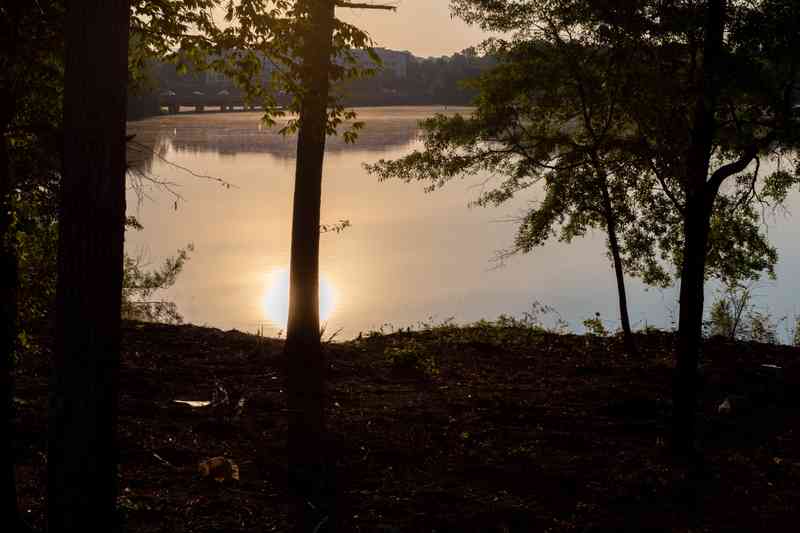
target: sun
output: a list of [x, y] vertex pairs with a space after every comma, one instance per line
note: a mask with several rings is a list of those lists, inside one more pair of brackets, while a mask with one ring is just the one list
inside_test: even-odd
[[[276, 326], [285, 329], [288, 321], [289, 295], [289, 273], [287, 268], [278, 268], [267, 275], [266, 288], [263, 299], [263, 308], [266, 318]], [[330, 317], [336, 306], [337, 292], [325, 275], [320, 275], [320, 282], [319, 296], [320, 304], [320, 320], [325, 321]]]

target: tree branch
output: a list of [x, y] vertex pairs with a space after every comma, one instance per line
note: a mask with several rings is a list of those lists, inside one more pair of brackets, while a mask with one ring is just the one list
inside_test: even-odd
[[650, 161], [651, 169], [654, 175], [661, 186], [663, 191], [676, 209], [683, 215], [685, 215], [685, 208], [679, 201], [667, 184], [666, 181], [657, 167], [654, 162]]
[[733, 210], [736, 211], [740, 208], [747, 203], [749, 203], [752, 198], [757, 196], [756, 183], [757, 185], [758, 176], [760, 168], [760, 160], [757, 156], [755, 159], [756, 163], [756, 167], [752, 177], [748, 191], [744, 192], [735, 204]]
[[754, 144], [747, 148], [742, 156], [737, 160], [722, 166], [713, 173], [707, 184], [715, 192], [718, 190], [724, 180], [733, 175], [744, 171], [747, 167], [758, 154], [757, 148]]

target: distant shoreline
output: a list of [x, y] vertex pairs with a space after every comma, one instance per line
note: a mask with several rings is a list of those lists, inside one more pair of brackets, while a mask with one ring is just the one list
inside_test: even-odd
[[[397, 110], [428, 109], [435, 111], [459, 112], [475, 109], [475, 106], [459, 104], [450, 105], [432, 104], [377, 104], [375, 105], [364, 105], [344, 106], [348, 109], [361, 110], [393, 108]], [[173, 117], [184, 116], [224, 115], [261, 114], [264, 112], [259, 108], [248, 110], [220, 111], [219, 109], [212, 109], [200, 111], [192, 111], [189, 106], [184, 106], [187, 108], [177, 113], [162, 113], [143, 116], [138, 116], [128, 119], [127, 123], [134, 123], [155, 118]]]

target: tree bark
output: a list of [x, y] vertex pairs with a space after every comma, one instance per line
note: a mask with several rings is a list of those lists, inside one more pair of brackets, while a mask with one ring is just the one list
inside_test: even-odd
[[335, 8], [333, 0], [308, 0], [308, 25], [301, 50], [303, 93], [301, 97], [293, 211], [290, 277], [290, 301], [285, 350], [288, 366], [289, 433], [288, 441], [289, 481], [294, 500], [293, 513], [294, 530], [298, 532], [313, 531], [324, 519], [327, 532], [335, 522], [334, 512], [335, 490], [332, 480], [332, 466], [324, 455], [324, 374], [325, 364], [320, 342], [319, 301], [319, 235], [322, 175], [327, 125], [327, 109]]
[[623, 331], [625, 350], [631, 356], [636, 356], [638, 352], [631, 328], [630, 323], [622, 260], [617, 233], [617, 217], [614, 211], [609, 190], [608, 175], [597, 152], [593, 150], [590, 153], [593, 168], [600, 185], [602, 206], [601, 214], [604, 220], [609, 240], [609, 249], [611, 253], [617, 288], [621, 323]]
[[0, 499], [2, 522], [14, 532], [22, 529], [18, 510], [16, 489], [15, 460], [12, 443], [14, 432], [13, 422], [14, 374], [14, 364], [13, 360], [17, 334], [17, 298], [18, 264], [16, 252], [10, 233], [12, 219], [11, 214], [11, 194], [12, 188], [8, 142], [5, 136], [12, 114], [5, 104], [7, 95], [4, 91], [0, 91], [0, 133], [0, 359], [2, 359], [0, 373], [0, 421], [2, 425], [0, 441], [0, 456], [3, 462]]
[[708, 180], [714, 133], [716, 128], [715, 113], [719, 97], [719, 60], [722, 50], [726, 0], [709, 0], [706, 15], [703, 58], [695, 106], [690, 142], [687, 153], [684, 186], [686, 194], [684, 221], [684, 245], [680, 292], [679, 333], [678, 351], [674, 378], [673, 447], [677, 455], [695, 457], [697, 453], [696, 413], [698, 397], [698, 381], [697, 370], [702, 339], [703, 291], [710, 217], [718, 186], [709, 185]]
[[624, 273], [617, 233], [616, 217], [614, 213], [608, 188], [607, 176], [599, 169], [598, 172], [602, 179], [601, 184], [601, 190], [603, 206], [603, 211], [609, 242], [609, 248], [611, 252], [617, 287], [620, 316], [626, 353], [631, 356], [636, 356], [638, 352], [631, 328], [628, 307], [624, 277]]
[[59, 212], [58, 276], [56, 302], [56, 337], [50, 384], [48, 462], [48, 525], [50, 533], [116, 530], [117, 460], [115, 438], [121, 327], [120, 320], [125, 208], [125, 126], [128, 40], [130, 11], [128, 0], [70, 0], [67, 13], [64, 110], [64, 150]]
[[684, 222], [684, 254], [681, 278], [680, 295], [678, 355], [676, 365], [674, 385], [674, 411], [673, 446], [678, 455], [692, 457], [696, 452], [696, 414], [699, 383], [697, 374], [702, 338], [702, 323], [704, 304], [704, 280], [706, 253], [709, 225], [709, 217], [705, 214], [703, 191], [687, 196], [686, 207], [687, 216]]

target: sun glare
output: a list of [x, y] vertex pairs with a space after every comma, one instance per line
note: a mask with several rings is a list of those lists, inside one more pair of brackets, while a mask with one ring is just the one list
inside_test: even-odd
[[[276, 326], [285, 329], [288, 321], [289, 293], [289, 273], [287, 268], [273, 270], [267, 277], [266, 286], [263, 301], [263, 307], [266, 318]], [[330, 317], [336, 305], [337, 295], [334, 287], [325, 276], [321, 274], [320, 279], [319, 299], [320, 303], [320, 320], [325, 321]]]

